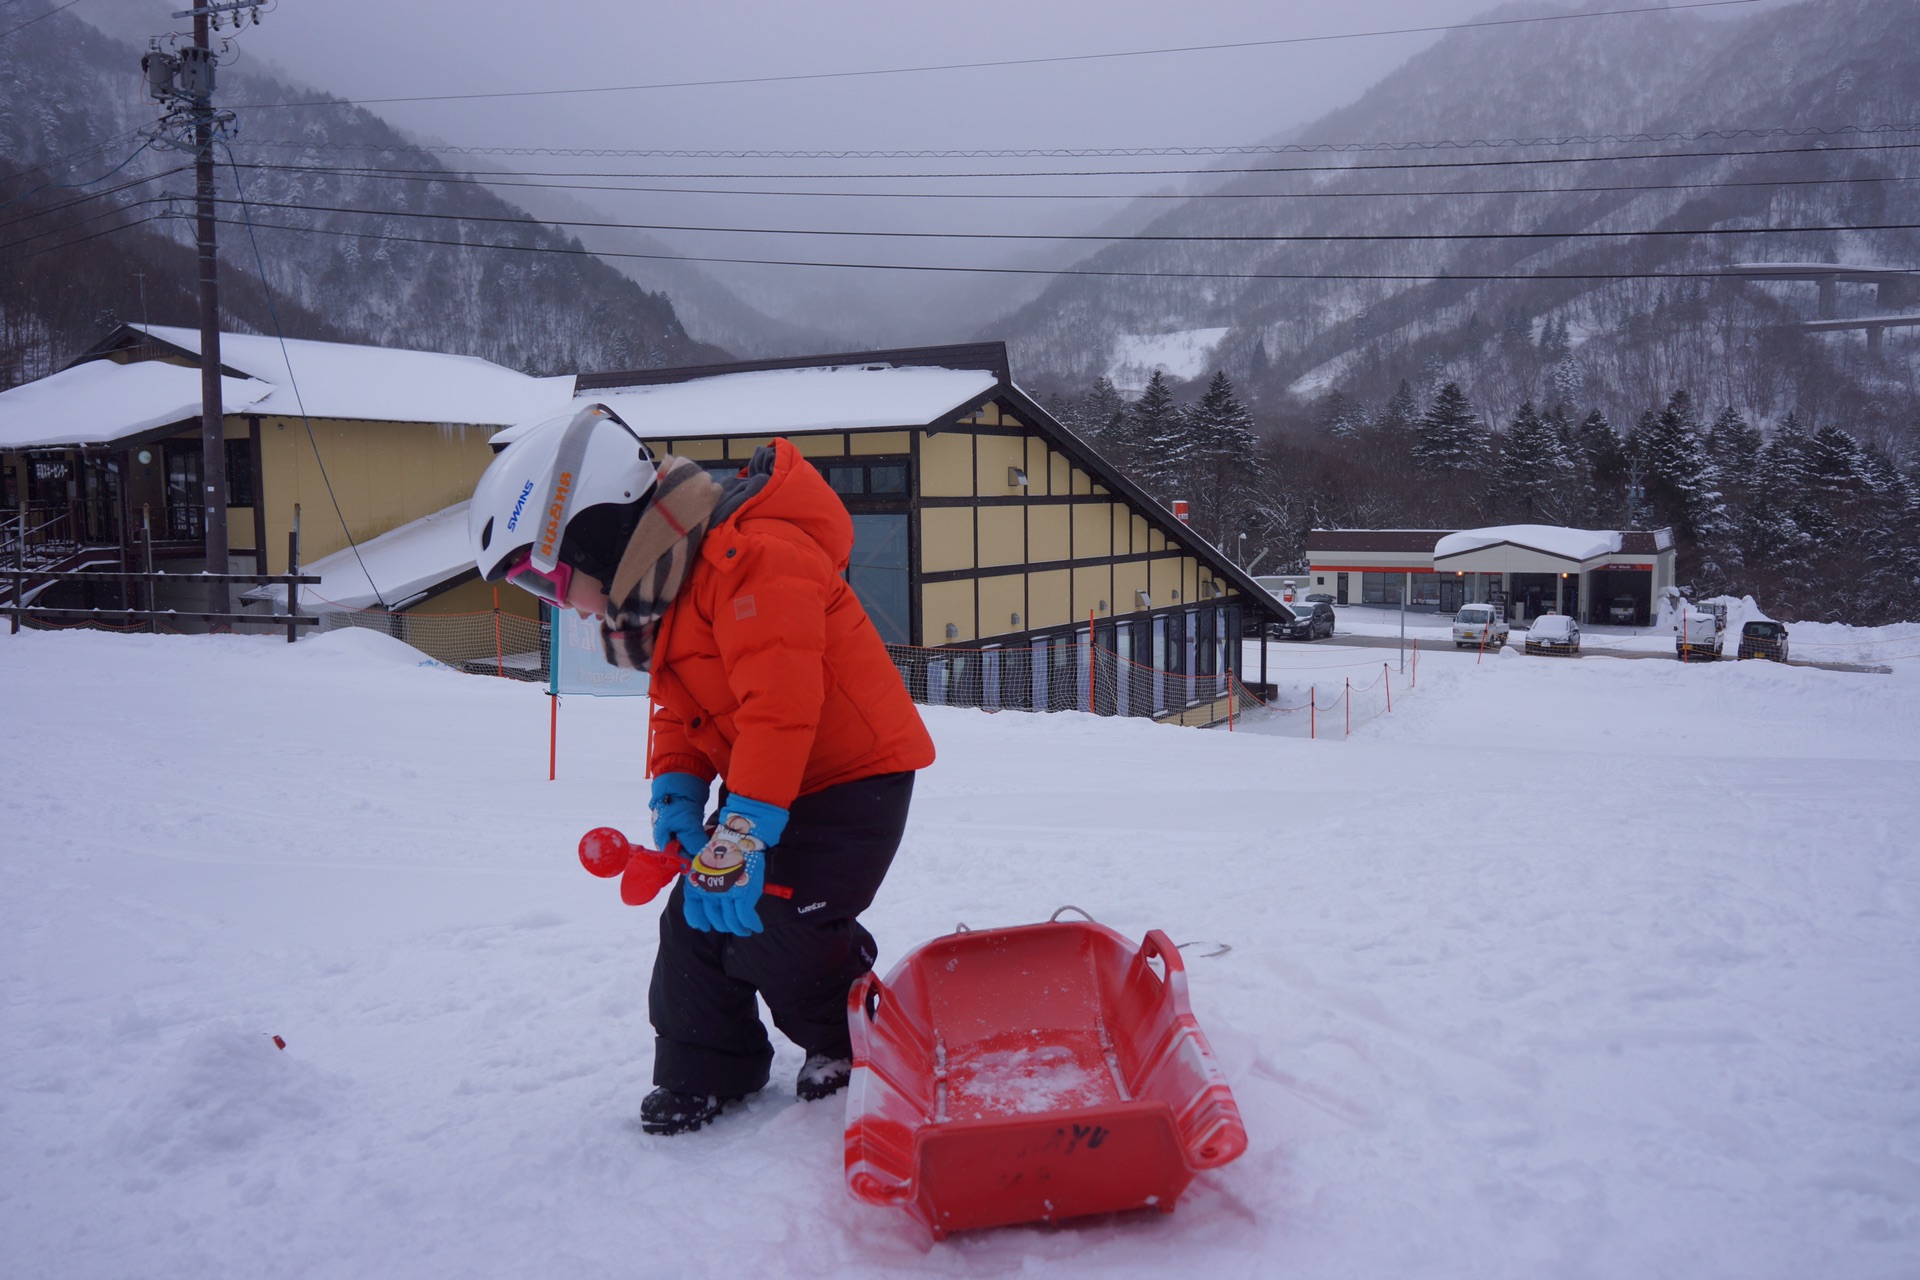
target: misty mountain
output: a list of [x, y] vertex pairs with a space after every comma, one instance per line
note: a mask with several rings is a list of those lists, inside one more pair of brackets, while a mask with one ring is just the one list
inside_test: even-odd
[[[1290, 137], [1295, 148], [1235, 163], [1273, 172], [1218, 174], [1215, 196], [1177, 204], [1149, 224], [1148, 235], [1200, 237], [1723, 229], [1920, 222], [1920, 195], [1904, 177], [1920, 114], [1920, 27], [1910, 0], [1819, 0], [1725, 21], [1678, 14], [1455, 31], [1359, 97]], [[1901, 230], [1576, 239], [1117, 244], [1086, 257], [1082, 270], [1162, 273], [1149, 280], [1067, 276], [983, 332], [1009, 339], [1022, 376], [1046, 389], [1084, 390], [1135, 336], [1222, 329], [1203, 371], [1220, 367], [1273, 410], [1336, 392], [1380, 403], [1406, 378], [1425, 390], [1454, 379], [1499, 423], [1528, 398], [1598, 407], [1620, 424], [1685, 385], [1702, 404], [1734, 403], [1765, 422], [1791, 411], [1848, 418], [1870, 434], [1904, 431], [1920, 402], [1920, 345], [1893, 329], [1882, 357], [1868, 358], [1860, 334], [1809, 335], [1790, 326], [1816, 316], [1813, 286], [1683, 277], [1753, 260], [1920, 266], [1920, 237]], [[1868, 314], [1881, 302], [1870, 289], [1840, 289], [1839, 315]], [[1180, 279], [1180, 273], [1300, 276], [1320, 279]], [[1683, 278], [1611, 280], [1542, 278], [1677, 273]], [[1513, 139], [1573, 139], [1561, 145], [1487, 145]], [[1324, 279], [1380, 275], [1446, 276], [1432, 280]], [[1625, 158], [1692, 152], [1683, 159]]]
[[[236, 104], [242, 135], [217, 152], [223, 306], [228, 327], [271, 333], [273, 317], [258, 279], [263, 273], [286, 335], [472, 354], [536, 374], [693, 363], [726, 358], [727, 350], [691, 337], [667, 294], [644, 288], [582, 250], [579, 241], [471, 182], [458, 181], [379, 118], [357, 108], [267, 112], [245, 106], [314, 96], [244, 64], [222, 69], [216, 105]], [[137, 46], [59, 13], [0, 43], [0, 201], [0, 380], [2, 386], [43, 375], [89, 344], [116, 319], [196, 324], [190, 155], [142, 142], [161, 110], [146, 95]]]

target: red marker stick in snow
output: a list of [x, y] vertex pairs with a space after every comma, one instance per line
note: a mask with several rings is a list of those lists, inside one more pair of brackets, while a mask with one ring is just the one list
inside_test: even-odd
[[[677, 841], [671, 842], [666, 852], [633, 845], [617, 828], [601, 827], [588, 831], [579, 842], [579, 857], [584, 867], [595, 876], [603, 878], [621, 877], [621, 900], [629, 905], [640, 905], [650, 901], [684, 871], [688, 863]], [[783, 899], [792, 898], [792, 888], [768, 883], [763, 886], [764, 893]]]

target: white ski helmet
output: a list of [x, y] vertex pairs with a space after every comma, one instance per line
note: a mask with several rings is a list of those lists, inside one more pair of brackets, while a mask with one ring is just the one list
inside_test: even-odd
[[495, 457], [477, 484], [469, 511], [469, 530], [477, 566], [483, 580], [498, 581], [515, 552], [531, 547], [533, 565], [546, 572], [559, 563], [568, 528], [577, 515], [601, 506], [626, 508], [648, 497], [657, 477], [650, 453], [634, 431], [607, 405], [595, 403], [530, 428]]

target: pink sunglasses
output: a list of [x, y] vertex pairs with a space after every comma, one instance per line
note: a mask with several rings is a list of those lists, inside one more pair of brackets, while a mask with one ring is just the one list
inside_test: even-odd
[[530, 546], [510, 560], [504, 574], [506, 581], [555, 606], [565, 606], [573, 568], [565, 563], [556, 563], [551, 570], [543, 570], [532, 564]]

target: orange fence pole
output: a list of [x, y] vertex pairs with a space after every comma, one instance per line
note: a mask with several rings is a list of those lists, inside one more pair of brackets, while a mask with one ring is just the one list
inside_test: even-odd
[[1310, 686], [1310, 740], [1317, 737], [1316, 721], [1317, 717], [1317, 686]]
[[1383, 680], [1385, 680], [1386, 709], [1388, 714], [1391, 714], [1392, 709], [1391, 702], [1391, 696], [1390, 673], [1388, 669], [1388, 664], [1383, 663]]
[[1345, 706], [1345, 736], [1350, 737], [1351, 729], [1351, 676], [1345, 678], [1346, 687], [1343, 699]]

